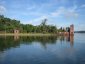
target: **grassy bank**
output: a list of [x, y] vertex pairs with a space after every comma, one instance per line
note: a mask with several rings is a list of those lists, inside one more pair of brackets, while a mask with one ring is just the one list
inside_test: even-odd
[[58, 34], [46, 33], [47, 34], [39, 33], [20, 33], [20, 34], [8, 33], [4, 34], [6, 33], [2, 33], [1, 35], [0, 33], [0, 36], [56, 36]]

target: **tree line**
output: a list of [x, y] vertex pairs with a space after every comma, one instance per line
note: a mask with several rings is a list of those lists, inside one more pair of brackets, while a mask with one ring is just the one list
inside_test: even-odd
[[39, 25], [33, 26], [35, 25], [29, 24], [23, 24], [19, 22], [21, 21], [13, 19], [12, 19], [5, 17], [2, 15], [0, 15], [0, 32], [1, 32], [14, 33], [12, 32], [16, 29], [20, 30], [21, 33], [56, 33], [60, 31], [60, 32], [65, 30], [61, 27], [59, 30], [56, 26], [52, 25], [48, 25], [46, 24], [47, 20], [47, 19], [42, 20], [41, 24]]

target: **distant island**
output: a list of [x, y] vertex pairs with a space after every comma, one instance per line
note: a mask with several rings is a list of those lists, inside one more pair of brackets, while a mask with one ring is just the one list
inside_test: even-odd
[[85, 31], [75, 31], [75, 33], [85, 33]]

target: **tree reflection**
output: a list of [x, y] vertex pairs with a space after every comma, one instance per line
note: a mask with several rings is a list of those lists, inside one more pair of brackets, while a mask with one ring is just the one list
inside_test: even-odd
[[30, 45], [35, 42], [37, 42], [41, 44], [42, 46], [46, 48], [46, 45], [49, 44], [56, 44], [58, 39], [59, 40], [62, 42], [66, 41], [71, 43], [69, 44], [72, 46], [73, 46], [74, 40], [74, 36], [19, 36], [15, 35], [17, 36], [6, 36], [6, 37], [4, 36], [0, 36], [0, 51], [3, 51], [14, 47], [15, 48], [20, 46], [20, 44], [23, 44]]

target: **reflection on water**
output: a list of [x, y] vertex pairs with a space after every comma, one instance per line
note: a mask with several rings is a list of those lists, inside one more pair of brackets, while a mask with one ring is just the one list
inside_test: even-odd
[[46, 44], [56, 44], [58, 40], [59, 41], [61, 42], [65, 41], [69, 42], [71, 47], [73, 46], [74, 40], [74, 36], [25, 36], [21, 37], [16, 35], [14, 36], [9, 36], [11, 37], [4, 36], [0, 37], [0, 51], [5, 51], [3, 50], [10, 49], [12, 47], [13, 47], [17, 48], [16, 47], [21, 45], [19, 44], [27, 44], [28, 45], [33, 43], [34, 42], [38, 42], [44, 47], [46, 47]]
[[0, 36], [0, 64], [85, 64], [85, 34], [76, 34], [73, 36], [16, 36], [18, 35], [14, 36]]

